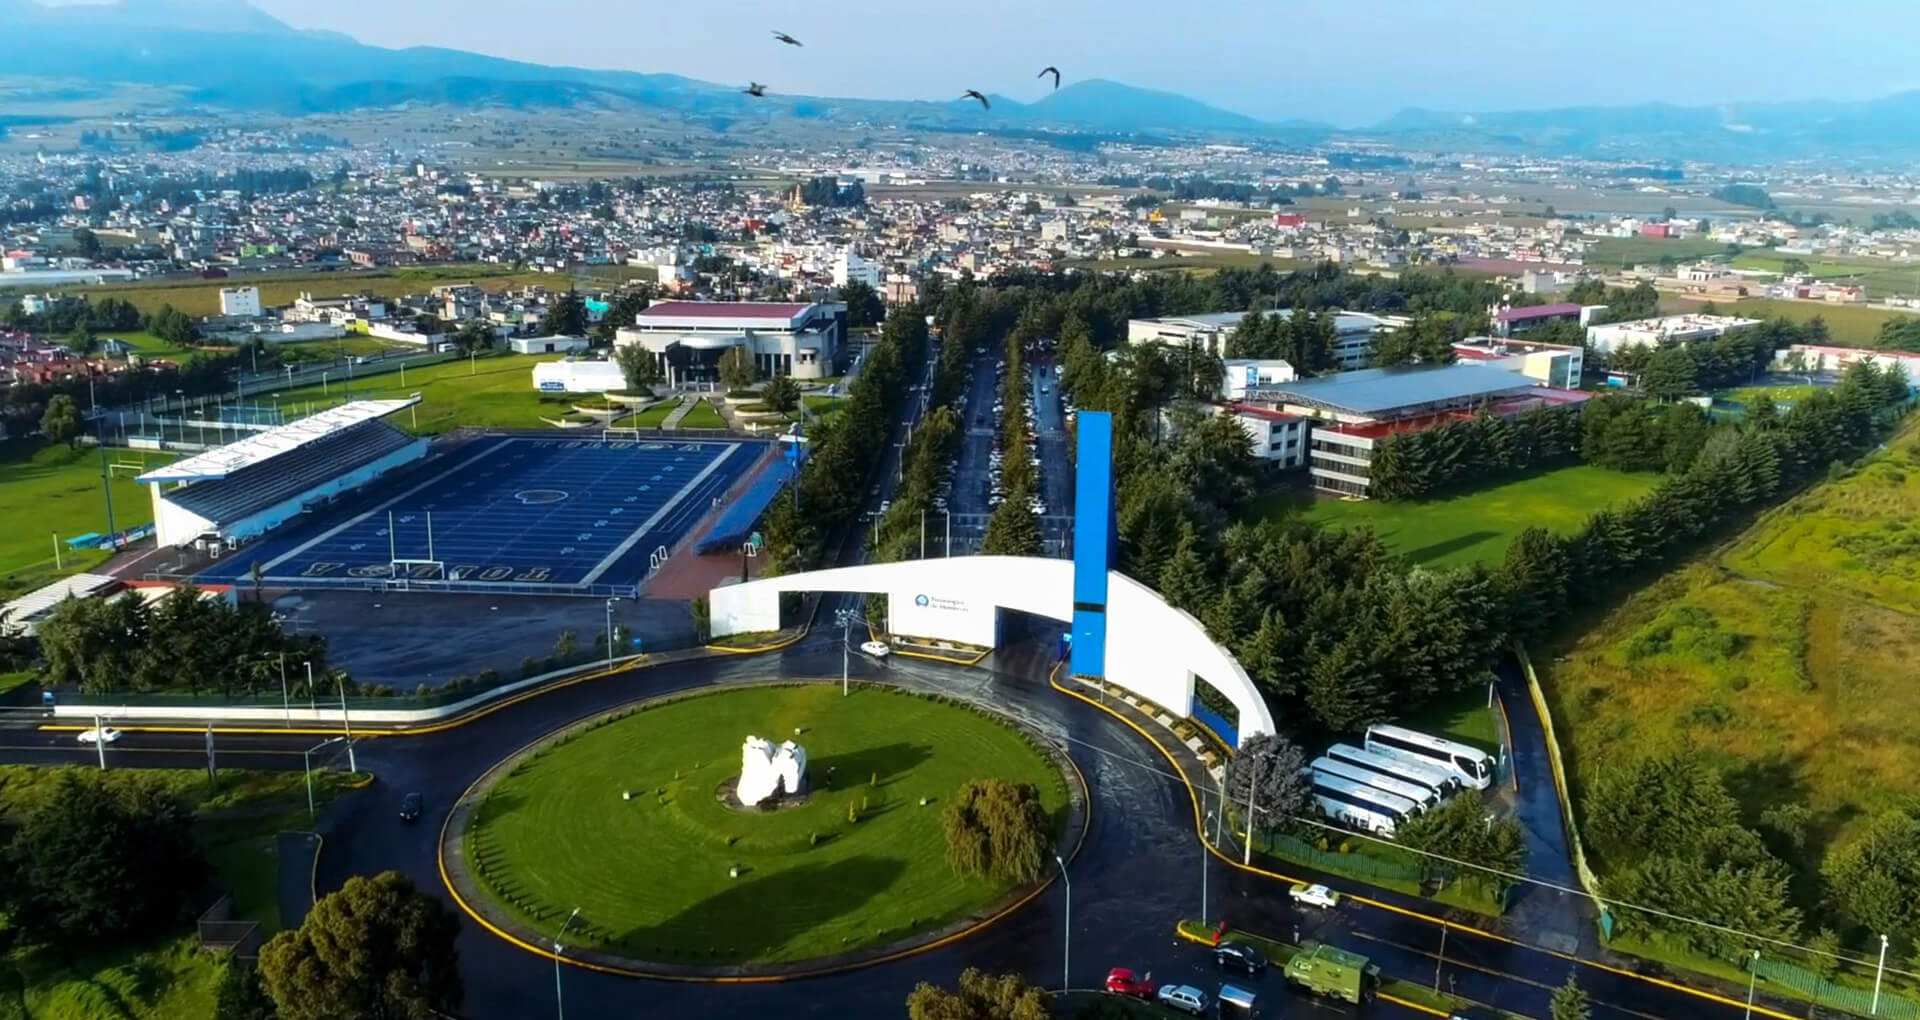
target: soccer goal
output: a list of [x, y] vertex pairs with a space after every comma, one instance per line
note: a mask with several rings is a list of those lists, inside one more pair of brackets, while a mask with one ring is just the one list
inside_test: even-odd
[[631, 426], [609, 426], [603, 430], [603, 438], [608, 441], [619, 441], [640, 442], [640, 428]]

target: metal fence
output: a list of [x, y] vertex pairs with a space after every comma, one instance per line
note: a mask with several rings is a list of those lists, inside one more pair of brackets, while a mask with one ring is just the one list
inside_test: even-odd
[[1876, 1007], [1872, 990], [1836, 983], [1815, 972], [1787, 961], [1762, 957], [1753, 964], [1752, 970], [1761, 979], [1793, 989], [1803, 997], [1817, 1004], [1865, 1017], [1869, 1016], [1899, 1020], [1920, 1020], [1920, 1008], [1913, 1002], [1881, 990]]

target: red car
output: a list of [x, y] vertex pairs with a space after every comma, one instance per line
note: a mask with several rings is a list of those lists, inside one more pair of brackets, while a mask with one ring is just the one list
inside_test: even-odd
[[1151, 999], [1154, 993], [1154, 988], [1151, 982], [1150, 974], [1142, 978], [1136, 978], [1134, 972], [1126, 968], [1113, 968], [1106, 979], [1105, 989], [1109, 993], [1146, 999]]

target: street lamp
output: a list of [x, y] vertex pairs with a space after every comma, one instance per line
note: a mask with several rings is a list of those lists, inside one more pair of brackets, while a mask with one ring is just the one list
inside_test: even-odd
[[[1200, 857], [1202, 864], [1202, 897], [1200, 917], [1203, 927], [1207, 922], [1207, 911], [1208, 895], [1207, 891], [1208, 875], [1208, 854], [1206, 845], [1203, 837], [1200, 841], [1201, 850]], [[1208, 811], [1206, 817], [1208, 823], [1213, 822], [1215, 817], [1213, 811]]]
[[606, 662], [607, 668], [611, 669], [614, 661], [614, 637], [612, 617], [612, 613], [615, 603], [619, 601], [618, 597], [610, 597], [605, 600], [606, 612], [606, 641], [607, 657]]
[[317, 751], [333, 743], [341, 741], [342, 737], [333, 737], [322, 741], [303, 752], [303, 768], [310, 815], [310, 819], [316, 815], [316, 807], [311, 776], [311, 756]]
[[1881, 987], [1889, 941], [1889, 937], [1883, 934], [1880, 938], [1881, 944], [1876, 972], [1874, 989], [1870, 1011], [1870, 1015], [1877, 1016]]
[[1065, 889], [1065, 929], [1063, 935], [1063, 977], [1062, 992], [1070, 988], [1070, 948], [1071, 926], [1071, 884], [1064, 861], [1056, 851], [1054, 856], [1062, 877]]
[[560, 965], [564, 947], [560, 940], [569, 926], [579, 913], [581, 908], [575, 907], [554, 938], [554, 967], [557, 1020], [564, 1020], [564, 1009], [562, 995], [561, 972]]
[[1246, 835], [1243, 845], [1243, 865], [1250, 866], [1251, 856], [1251, 848], [1254, 836], [1255, 817], [1255, 795], [1260, 777], [1258, 771], [1259, 764], [1265, 757], [1264, 753], [1258, 757], [1251, 759], [1247, 770], [1249, 787], [1246, 826]]
[[1754, 949], [1751, 956], [1749, 988], [1746, 1004], [1745, 1020], [1751, 1020], [1757, 973], [1757, 966], [1760, 954], [1760, 950]]
[[843, 653], [843, 698], [849, 694], [850, 647], [850, 625], [857, 618], [862, 618], [859, 613], [853, 610], [842, 608], [836, 610], [836, 618], [843, 629], [842, 649]]
[[350, 771], [357, 772], [357, 766], [353, 744], [350, 721], [350, 715], [344, 689], [344, 673], [337, 670], [335, 674], [343, 718], [343, 725], [344, 735], [346, 740]]

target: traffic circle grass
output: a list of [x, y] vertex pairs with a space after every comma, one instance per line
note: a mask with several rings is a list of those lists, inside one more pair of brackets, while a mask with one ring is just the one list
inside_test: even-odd
[[[548, 948], [563, 925], [567, 959], [694, 975], [789, 971], [806, 963], [881, 955], [946, 936], [1009, 907], [1025, 892], [1006, 882], [956, 874], [947, 861], [942, 816], [946, 802], [970, 779], [999, 778], [1034, 784], [1059, 836], [1067, 829], [1074, 798], [1057, 752], [998, 715], [956, 699], [877, 686], [857, 686], [844, 698], [837, 683], [782, 684], [730, 687], [643, 703], [591, 720], [525, 749], [481, 780], [455, 811], [441, 852], [457, 851], [465, 885], [478, 894], [461, 899], [490, 926], [524, 943]], [[777, 742], [791, 739], [806, 749], [811, 787], [804, 799], [774, 808], [743, 808], [729, 796], [741, 766], [741, 745], [749, 734]]]

